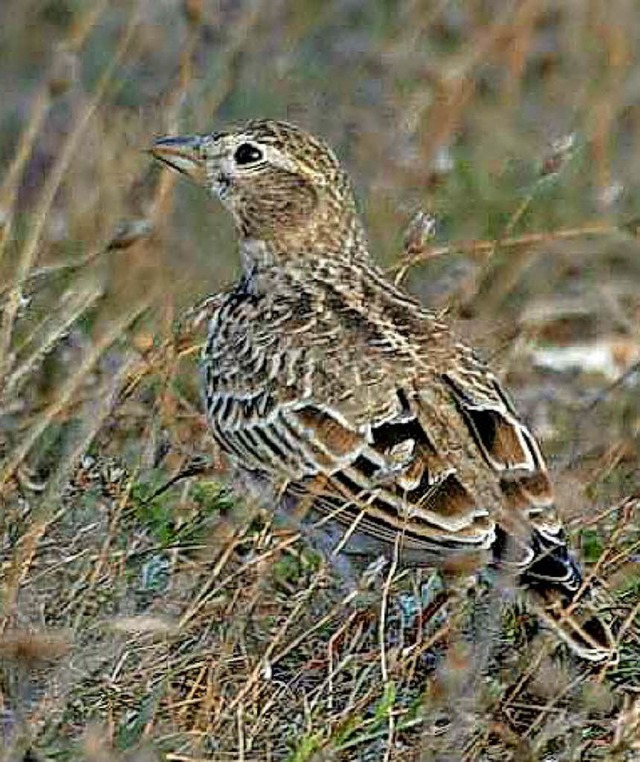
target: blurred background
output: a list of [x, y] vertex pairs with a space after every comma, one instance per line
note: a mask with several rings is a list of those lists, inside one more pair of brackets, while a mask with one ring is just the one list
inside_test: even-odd
[[[546, 0], [269, 0], [5, 0], [0, 6], [0, 477], [3, 588], [0, 687], [6, 757], [116, 759], [124, 750], [171, 759], [463, 759], [551, 759], [623, 759], [639, 726], [637, 636], [625, 642], [629, 661], [599, 682], [597, 701], [575, 699], [575, 675], [542, 677], [538, 686], [558, 683], [563, 698], [535, 695], [523, 715], [522, 664], [516, 660], [482, 701], [474, 692], [471, 725], [436, 733], [428, 659], [410, 664], [404, 650], [380, 678], [375, 626], [359, 624], [332, 584], [320, 582], [319, 560], [302, 544], [278, 549], [278, 530], [230, 497], [224, 485], [224, 465], [210, 443], [200, 411], [196, 362], [204, 328], [191, 308], [239, 275], [239, 263], [230, 220], [201, 190], [153, 165], [145, 149], [157, 135], [205, 132], [254, 116], [288, 119], [327, 139], [352, 174], [374, 256], [396, 279], [434, 308], [444, 309], [500, 372], [549, 456], [573, 544], [616, 593], [629, 631], [637, 613], [638, 514], [629, 498], [638, 490], [640, 425], [640, 213], [640, 7], [632, 0], [550, 2]], [[198, 458], [207, 461], [210, 476], [154, 493]], [[352, 666], [333, 677], [333, 649]], [[574, 727], [578, 746], [558, 740]], [[463, 696], [454, 680], [441, 695]], [[553, 703], [555, 713], [530, 708]]]

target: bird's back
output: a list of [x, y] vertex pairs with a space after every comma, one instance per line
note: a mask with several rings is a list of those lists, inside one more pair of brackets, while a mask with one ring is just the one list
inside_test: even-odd
[[[282, 491], [308, 502], [311, 516], [328, 518], [352, 534], [344, 550], [370, 549], [372, 538], [389, 548], [401, 533], [404, 560], [426, 564], [463, 554], [502, 548], [507, 535], [515, 562], [531, 570], [532, 520], [536, 541], [564, 550], [564, 538], [553, 507], [545, 466], [534, 438], [517, 416], [497, 380], [465, 345], [458, 342], [444, 322], [387, 281], [377, 269], [356, 262], [343, 265], [316, 263], [313, 269], [262, 270], [259, 280], [245, 279], [225, 297], [212, 321], [203, 361], [208, 415], [217, 441], [240, 468], [263, 474]], [[574, 565], [564, 565], [561, 584], [575, 590], [580, 580]]]

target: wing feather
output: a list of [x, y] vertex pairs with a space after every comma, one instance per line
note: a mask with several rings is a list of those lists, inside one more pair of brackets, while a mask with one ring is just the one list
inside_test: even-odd
[[[286, 286], [288, 296], [251, 294], [222, 306], [212, 321], [206, 353], [207, 408], [217, 441], [245, 467], [285, 480], [289, 494], [305, 501], [320, 519], [338, 521], [348, 533], [357, 531], [391, 544], [400, 532], [406, 545], [425, 553], [425, 557], [494, 547], [499, 556], [505, 544], [498, 533], [514, 538], [508, 558], [533, 579], [554, 579], [566, 587], [573, 587], [580, 576], [568, 556], [543, 458], [535, 440], [497, 380], [467, 347], [456, 342], [445, 324], [385, 283], [374, 272], [369, 283], [359, 272], [360, 283], [334, 277], [315, 292], [296, 281], [295, 305], [291, 303], [292, 283]], [[243, 336], [233, 337], [234, 323]]]

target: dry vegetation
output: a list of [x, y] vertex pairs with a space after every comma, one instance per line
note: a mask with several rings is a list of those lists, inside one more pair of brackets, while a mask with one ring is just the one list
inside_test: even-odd
[[[640, 404], [640, 247], [637, 240], [640, 173], [640, 10], [632, 0], [573, 2], [482, 0], [434, 2], [166, 0], [5, 0], [0, 7], [0, 183], [0, 499], [1, 503], [0, 734], [4, 760], [181, 760], [638, 760], [640, 756], [639, 528]], [[328, 138], [355, 175], [375, 253], [431, 305], [447, 307], [499, 367], [550, 456], [572, 539], [589, 568], [608, 589], [622, 654], [618, 665], [592, 670], [573, 660], [505, 590], [454, 602], [446, 619], [438, 609], [437, 577], [412, 572], [346, 582], [285, 525], [232, 497], [224, 485], [224, 467], [207, 436], [198, 396], [196, 361], [203, 325], [187, 309], [231, 278], [238, 268], [229, 222], [201, 193], [154, 167], [142, 150], [153, 136], [263, 115], [289, 118]], [[434, 238], [415, 213], [426, 209], [438, 219]], [[161, 489], [173, 477], [188, 469], [201, 473]], [[417, 616], [420, 583], [426, 581], [425, 610]]]

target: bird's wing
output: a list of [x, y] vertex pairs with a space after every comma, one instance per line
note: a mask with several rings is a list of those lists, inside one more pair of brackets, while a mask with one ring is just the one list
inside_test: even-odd
[[[400, 531], [405, 546], [431, 554], [489, 549], [495, 539], [495, 502], [500, 499], [497, 478], [492, 483], [492, 494], [479, 499], [473, 484], [475, 473], [466, 466], [473, 443], [454, 404], [454, 396], [445, 383], [426, 379], [415, 356], [391, 318], [365, 313], [327, 287], [321, 292], [298, 293], [295, 300], [261, 297], [231, 299], [213, 319], [204, 361], [207, 409], [214, 437], [241, 467], [263, 472], [289, 491], [313, 501], [314, 507], [361, 532], [392, 543]], [[444, 399], [448, 414], [440, 411]], [[462, 430], [463, 444], [455, 439]], [[434, 399], [434, 388], [442, 399]]]
[[204, 364], [207, 408], [213, 432], [223, 448], [244, 468], [262, 472], [321, 511], [366, 534], [391, 542], [402, 531], [404, 546], [429, 554], [481, 550], [502, 543], [517, 567], [578, 585], [580, 576], [569, 562], [545, 466], [535, 439], [519, 417], [497, 380], [467, 347], [457, 342], [445, 324], [374, 274], [372, 282], [345, 289], [336, 278], [308, 288], [299, 283], [293, 299], [288, 288], [268, 294], [236, 296], [221, 307], [212, 323]]
[[554, 503], [553, 490], [541, 451], [531, 431], [519, 417], [511, 401], [497, 379], [467, 346], [456, 344], [455, 361], [442, 371], [442, 379], [449, 389], [462, 421], [490, 472], [498, 478], [503, 498], [498, 516], [500, 529], [499, 544], [509, 537], [521, 549], [515, 560], [518, 565], [526, 569], [525, 576], [527, 582], [534, 586], [550, 584], [569, 593], [575, 592], [581, 585], [581, 573], [567, 550], [564, 531]]

